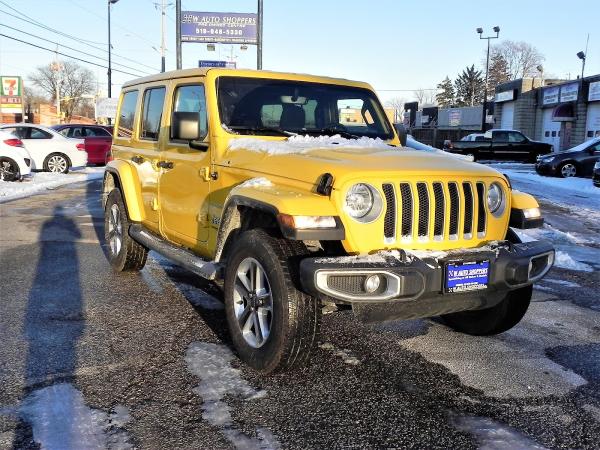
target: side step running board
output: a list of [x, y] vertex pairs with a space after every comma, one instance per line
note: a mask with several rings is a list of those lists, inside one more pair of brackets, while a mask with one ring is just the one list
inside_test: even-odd
[[173, 261], [184, 268], [208, 280], [213, 280], [220, 277], [222, 266], [221, 264], [203, 260], [199, 257], [188, 250], [182, 248], [166, 242], [152, 233], [143, 229], [140, 225], [134, 224], [129, 227], [129, 234], [135, 241]]

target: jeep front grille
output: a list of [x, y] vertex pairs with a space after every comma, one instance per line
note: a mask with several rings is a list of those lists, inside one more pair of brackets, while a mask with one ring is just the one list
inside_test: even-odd
[[387, 244], [395, 242], [398, 230], [403, 244], [414, 241], [425, 242], [432, 240], [440, 241], [445, 239], [456, 240], [460, 238], [468, 240], [473, 238], [474, 229], [477, 233], [477, 238], [484, 238], [486, 234], [487, 217], [485, 204], [486, 187], [483, 182], [423, 182], [402, 182], [397, 185], [389, 183], [382, 184], [386, 205], [384, 220], [384, 237]]

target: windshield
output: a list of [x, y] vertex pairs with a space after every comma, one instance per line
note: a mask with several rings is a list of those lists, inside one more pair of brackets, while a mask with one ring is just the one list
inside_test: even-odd
[[569, 149], [563, 150], [560, 152], [574, 152], [581, 151], [586, 149], [597, 142], [600, 143], [600, 138], [592, 138], [576, 146]]
[[296, 81], [233, 77], [219, 77], [217, 83], [219, 112], [222, 124], [235, 133], [261, 135], [289, 135], [293, 134], [322, 135], [333, 135], [338, 134], [346, 138], [370, 137], [371, 138], [392, 139], [394, 135], [382, 107], [373, 93], [367, 89], [325, 84]]

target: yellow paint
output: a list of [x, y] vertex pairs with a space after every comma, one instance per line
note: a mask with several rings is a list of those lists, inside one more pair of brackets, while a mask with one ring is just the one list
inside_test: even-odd
[[[243, 136], [230, 134], [220, 124], [216, 94], [216, 79], [223, 75], [305, 81], [372, 89], [367, 83], [306, 75], [224, 69], [187, 69], [153, 76], [127, 83], [123, 90], [140, 89], [139, 110], [143, 91], [148, 86], [164, 85], [168, 89], [162, 118], [160, 141], [152, 148], [147, 148], [136, 133], [127, 141], [115, 139], [114, 154], [119, 170], [132, 172], [130, 163], [123, 161], [143, 152], [152, 161], [167, 160], [174, 163], [174, 168], [169, 170], [156, 169], [156, 174], [139, 175], [138, 200], [127, 206], [147, 215], [143, 223], [151, 229], [156, 223], [161, 234], [167, 239], [190, 248], [206, 258], [214, 257], [218, 230], [225, 203], [232, 195], [247, 197], [271, 206], [279, 212], [291, 215], [308, 215], [339, 216], [345, 228], [346, 240], [342, 242], [347, 253], [369, 253], [377, 250], [398, 248], [443, 250], [478, 247], [492, 240], [504, 239], [512, 207], [538, 202], [525, 194], [511, 194], [504, 176], [489, 167], [460, 160], [454, 157], [400, 148], [396, 134], [389, 142], [390, 148], [364, 148], [358, 149], [338, 148], [316, 149], [300, 154], [270, 155], [264, 152], [230, 148], [231, 141], [240, 137], [282, 142], [284, 137]], [[459, 213], [459, 234], [455, 240], [449, 240], [449, 219], [444, 222], [444, 240], [419, 241], [415, 222], [410, 242], [405, 242], [399, 237], [400, 219], [395, 242], [386, 243], [383, 234], [385, 206], [380, 216], [370, 223], [360, 223], [347, 215], [343, 208], [346, 193], [353, 184], [359, 182], [371, 184], [383, 198], [382, 183], [393, 183], [398, 192], [399, 183], [428, 182], [430, 197], [430, 218], [435, 214], [431, 182], [443, 182], [446, 201], [450, 198], [446, 182], [471, 182], [475, 191], [475, 182], [483, 182], [487, 186], [494, 181], [501, 184], [507, 199], [503, 214], [498, 218], [486, 211], [487, 229], [484, 237], [477, 237], [476, 229], [469, 240], [462, 235], [463, 217]], [[193, 150], [186, 144], [169, 143], [172, 100], [177, 84], [193, 84], [204, 82], [209, 126], [208, 151]], [[318, 177], [327, 172], [334, 176], [332, 197], [315, 194]], [[150, 192], [158, 196], [159, 209], [151, 214], [142, 206], [145, 193]], [[239, 185], [247, 179], [266, 177], [272, 186], [245, 187]], [[152, 190], [149, 185], [151, 176], [158, 186]], [[474, 228], [477, 222], [477, 207], [474, 207]], [[401, 217], [401, 206], [398, 201], [397, 218]], [[464, 200], [461, 194], [461, 212], [464, 207]], [[433, 234], [433, 219], [428, 230]]]
[[107, 163], [106, 170], [110, 172], [116, 172], [119, 177], [119, 181], [121, 185], [121, 190], [128, 212], [129, 219], [136, 222], [145, 222], [146, 218], [140, 189], [140, 184], [138, 176], [135, 170], [130, 163], [122, 160], [114, 160]]
[[518, 191], [512, 191], [512, 201], [511, 201], [513, 209], [523, 209], [536, 208], [540, 206], [537, 201], [532, 195]]

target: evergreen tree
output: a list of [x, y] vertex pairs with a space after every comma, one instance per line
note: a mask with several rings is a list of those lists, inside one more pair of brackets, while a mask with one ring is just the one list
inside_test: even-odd
[[482, 76], [482, 72], [475, 69], [474, 64], [470, 67], [467, 66], [454, 82], [456, 93], [456, 102], [458, 106], [472, 106], [481, 104], [483, 100], [484, 80]]
[[495, 88], [500, 84], [506, 82], [510, 80], [510, 74], [508, 68], [508, 64], [502, 54], [498, 53], [491, 54], [490, 60], [488, 80], [488, 100], [493, 98]]
[[442, 82], [437, 85], [438, 90], [442, 91], [436, 95], [436, 99], [439, 106], [445, 108], [451, 107], [455, 102], [455, 93], [453, 84], [447, 75], [446, 78]]

